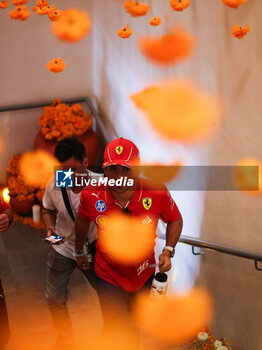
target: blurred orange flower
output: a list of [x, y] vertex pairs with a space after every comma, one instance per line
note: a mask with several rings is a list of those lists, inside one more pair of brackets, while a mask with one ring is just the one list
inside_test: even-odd
[[53, 5], [49, 5], [45, 7], [34, 6], [33, 9], [37, 14], [42, 15], [47, 15], [56, 10], [56, 7]]
[[42, 221], [38, 222], [32, 221], [34, 220], [30, 217], [26, 217], [19, 215], [15, 213], [14, 214], [14, 221], [17, 221], [22, 223], [23, 224], [29, 225], [34, 228], [39, 230], [43, 229], [41, 230], [45, 229], [45, 226], [43, 222]]
[[189, 7], [190, 3], [190, 0], [170, 0], [170, 6], [174, 9], [172, 10], [178, 11], [182, 11], [188, 7]]
[[27, 152], [22, 155], [19, 164], [19, 168], [24, 180], [27, 185], [31, 185], [37, 187], [41, 187], [46, 186], [54, 174], [54, 170], [56, 166], [59, 166], [59, 162], [50, 154], [40, 150], [33, 152]]
[[122, 263], [129, 264], [137, 262], [144, 258], [154, 249], [155, 241], [155, 225], [143, 223], [143, 217], [131, 217], [123, 214], [112, 216], [104, 223], [99, 224], [104, 227], [99, 236], [99, 242], [101, 249], [113, 259]]
[[57, 139], [58, 141], [66, 137], [77, 136], [84, 134], [87, 130], [91, 128], [92, 124], [92, 120], [91, 116], [86, 113], [79, 104], [76, 104], [71, 107], [66, 104], [62, 103], [59, 99], [56, 99], [51, 106], [45, 107], [43, 115], [39, 117], [39, 121], [38, 122], [41, 127], [41, 132], [47, 141], [48, 140]]
[[238, 25], [234, 25], [232, 28], [232, 33], [236, 38], [241, 39], [250, 31], [250, 29], [249, 25], [244, 25], [246, 26], [242, 27]]
[[80, 11], [76, 9], [68, 9], [63, 12], [57, 19], [57, 20], [52, 23], [52, 30], [55, 36], [56, 36], [61, 40], [72, 43], [76, 42], [80, 40], [87, 35], [91, 28], [91, 22], [87, 12]]
[[30, 15], [30, 13], [27, 9], [27, 6], [16, 6], [15, 9], [9, 12], [9, 15], [11, 19], [17, 19], [23, 21], [27, 19]]
[[246, 0], [222, 0], [224, 4], [228, 6], [229, 7], [237, 9], [239, 5], [240, 5], [246, 2]]
[[0, 2], [0, 8], [3, 9], [7, 8], [9, 6], [9, 2], [8, 4], [7, 0], [3, 0], [1, 1]]
[[171, 34], [166, 35], [162, 37], [153, 37], [149, 38], [145, 37], [139, 41], [139, 46], [142, 52], [148, 59], [152, 61], [156, 64], [163, 65], [168, 65], [176, 63], [178, 61], [188, 58], [192, 53], [195, 43], [193, 36], [181, 28], [174, 28]]
[[119, 37], [124, 38], [128, 38], [133, 34], [133, 30], [128, 28], [130, 27], [129, 26], [128, 23], [126, 27], [123, 26], [123, 28], [118, 30], [117, 31], [117, 35], [118, 33]]
[[155, 17], [151, 19], [150, 18], [149, 24], [153, 26], [157, 26], [161, 24], [161, 18], [157, 16]]
[[144, 176], [152, 181], [153, 187], [154, 185], [158, 186], [160, 184], [167, 183], [176, 177], [179, 172], [181, 168], [182, 164], [181, 162], [177, 162], [173, 164], [160, 164], [162, 163], [147, 164], [143, 163], [139, 168], [143, 176]]
[[239, 190], [248, 195], [262, 195], [262, 162], [255, 158], [246, 158], [236, 163], [234, 170], [233, 179], [235, 187]]
[[170, 295], [160, 300], [156, 300], [143, 293], [139, 295], [136, 301], [134, 312], [137, 322], [141, 327], [141, 331], [159, 341], [163, 344], [174, 346], [179, 343], [186, 342], [197, 333], [199, 329], [207, 325], [211, 320], [213, 312], [213, 303], [209, 294], [204, 290], [195, 288], [187, 295]]
[[214, 133], [220, 120], [221, 108], [217, 99], [201, 91], [191, 83], [186, 81], [170, 81], [163, 84], [149, 87], [138, 93], [131, 96], [131, 98], [137, 107], [143, 111], [153, 126], [159, 133], [165, 137], [173, 140], [188, 141], [192, 141], [206, 138]]
[[13, 5], [17, 6], [21, 5], [25, 5], [23, 4], [27, 3], [27, 0], [11, 0]]
[[63, 71], [64, 70], [66, 65], [62, 58], [54, 58], [54, 59], [47, 63], [47, 66], [48, 70], [49, 70], [55, 73], [59, 73]]
[[48, 16], [51, 21], [57, 21], [58, 18], [62, 15], [63, 11], [59, 10], [55, 9], [57, 10], [52, 11], [48, 13]]
[[128, 0], [124, 3], [124, 7], [126, 10], [126, 12], [131, 14], [133, 16], [131, 17], [136, 17], [146, 15], [149, 10], [150, 10], [150, 6], [145, 4], [140, 3], [139, 1]]

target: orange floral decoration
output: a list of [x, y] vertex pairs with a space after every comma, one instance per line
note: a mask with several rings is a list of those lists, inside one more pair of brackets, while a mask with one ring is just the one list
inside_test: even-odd
[[52, 30], [55, 36], [56, 36], [61, 40], [72, 43], [76, 42], [80, 40], [87, 35], [91, 28], [91, 22], [87, 12], [83, 12], [76, 9], [68, 9], [63, 12], [57, 19], [57, 20], [52, 23]]
[[161, 24], [161, 18], [157, 16], [155, 17], [151, 19], [150, 18], [149, 24], [153, 26], [157, 26]]
[[222, 0], [224, 4], [231, 8], [233, 8], [237, 9], [239, 6], [240, 5], [246, 2], [246, 0]]
[[235, 188], [247, 195], [262, 195], [262, 162], [255, 158], [246, 158], [238, 162], [234, 168], [233, 181]]
[[3, 0], [1, 1], [0, 2], [0, 9], [4, 9], [8, 7], [9, 6], [9, 2], [8, 4], [7, 0]]
[[43, 7], [47, 7], [49, 4], [48, 0], [37, 0], [36, 5], [38, 7], [42, 8]]
[[[206, 342], [205, 343], [201, 343], [201, 347], [202, 345], [204, 346], [204, 350], [214, 350], [214, 344], [215, 340], [213, 336], [211, 334], [208, 328], [205, 327], [200, 329], [199, 332], [204, 332], [208, 334], [208, 338]], [[192, 339], [190, 350], [196, 350], [198, 345], [200, 345], [198, 340], [197, 336], [197, 334], [193, 340]], [[222, 346], [224, 346], [229, 349], [229, 346], [226, 340], [222, 338], [221, 339], [217, 339], [221, 342]]]
[[234, 25], [232, 28], [232, 33], [236, 38], [241, 39], [250, 31], [250, 29], [249, 25], [244, 25], [246, 26], [242, 27], [238, 25]]
[[39, 117], [38, 123], [41, 127], [41, 132], [47, 141], [48, 140], [57, 139], [58, 141], [66, 137], [79, 136], [83, 134], [92, 127], [92, 120], [91, 116], [86, 113], [79, 104], [76, 104], [71, 107], [57, 99], [53, 101], [53, 104], [44, 108], [44, 112], [42, 116]]
[[18, 6], [23, 5], [27, 3], [27, 0], [11, 0], [13, 5]]
[[57, 8], [53, 5], [49, 5], [45, 7], [34, 6], [33, 9], [37, 14], [42, 15], [47, 15], [55, 11], [56, 9]]
[[193, 36], [185, 31], [183, 28], [174, 28], [171, 33], [162, 37], [146, 37], [139, 40], [139, 46], [143, 54], [150, 60], [156, 64], [161, 65], [169, 65], [174, 64], [178, 61], [185, 59], [191, 55], [195, 45], [195, 41]]
[[150, 9], [150, 6], [145, 4], [140, 3], [139, 1], [127, 0], [124, 4], [124, 8], [125, 8], [127, 13], [131, 14], [133, 18], [134, 17], [143, 16], [147, 14]]
[[189, 7], [190, 3], [190, 0], [170, 0], [170, 6], [174, 9], [172, 10], [178, 11], [182, 11], [188, 7]]
[[63, 71], [64, 70], [66, 65], [62, 58], [54, 58], [54, 59], [47, 63], [47, 68], [51, 71], [55, 73], [59, 73]]
[[27, 6], [17, 6], [15, 9], [9, 12], [9, 15], [11, 19], [17, 19], [23, 21], [27, 19], [30, 15], [30, 13], [27, 9]]
[[44, 230], [45, 228], [45, 226], [43, 222], [42, 221], [38, 222], [32, 221], [34, 220], [30, 217], [26, 217], [19, 215], [15, 213], [14, 214], [14, 221], [17, 222], [21, 222], [22, 224], [29, 225], [34, 228], [40, 230]]
[[124, 38], [128, 38], [133, 34], [133, 30], [131, 29], [129, 29], [129, 25], [128, 24], [125, 28], [123, 25], [123, 28], [118, 30], [117, 31], [117, 35], [118, 33], [119, 37]]
[[63, 11], [59, 10], [55, 9], [57, 10], [52, 11], [48, 13], [48, 16], [51, 21], [57, 21], [58, 18], [62, 15]]
[[149, 87], [138, 93], [131, 96], [131, 98], [137, 107], [141, 109], [152, 125], [161, 135], [168, 139], [177, 140], [184, 142], [206, 139], [212, 135], [218, 127], [220, 121], [221, 109], [218, 99], [203, 92], [190, 82], [184, 81], [169, 81], [161, 84]]

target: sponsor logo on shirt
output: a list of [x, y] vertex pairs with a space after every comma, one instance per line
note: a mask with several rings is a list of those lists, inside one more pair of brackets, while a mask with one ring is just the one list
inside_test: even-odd
[[142, 221], [143, 224], [149, 224], [153, 221], [152, 220], [147, 214], [146, 216]]
[[100, 227], [104, 227], [108, 224], [109, 220], [110, 219], [106, 216], [101, 215], [96, 218], [96, 222]]
[[149, 265], [149, 261], [148, 259], [143, 263], [141, 264], [137, 270], [138, 277]]
[[99, 212], [104, 212], [106, 209], [106, 205], [104, 201], [102, 200], [98, 200], [95, 205], [96, 210]]
[[74, 172], [71, 169], [67, 170], [56, 170], [56, 187], [73, 187], [73, 176]]
[[148, 197], [146, 197], [142, 199], [142, 201], [143, 207], [147, 210], [149, 210], [152, 204], [152, 198]]

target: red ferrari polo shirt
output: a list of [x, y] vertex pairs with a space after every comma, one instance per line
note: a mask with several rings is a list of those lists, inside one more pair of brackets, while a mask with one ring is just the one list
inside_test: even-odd
[[[103, 228], [104, 223], [110, 218], [110, 214], [118, 212], [122, 214], [122, 207], [116, 203], [110, 193], [108, 186], [102, 185], [96, 187], [92, 186], [87, 187], [82, 191], [78, 213], [81, 218], [88, 221], [91, 219], [96, 223], [98, 230], [98, 239], [96, 247], [95, 266], [95, 271], [98, 276], [106, 281], [123, 289], [128, 292], [135, 292], [142, 288], [142, 287], [154, 272], [155, 268], [148, 266], [155, 264], [154, 250], [146, 258], [134, 264], [127, 265], [118, 263], [110, 259], [102, 250], [99, 243], [99, 233]], [[141, 178], [138, 182], [136, 190], [127, 206], [132, 216], [144, 216], [144, 220], [148, 223], [152, 222], [155, 226], [155, 232], [159, 216], [165, 223], [174, 222], [180, 218], [180, 213], [167, 188], [163, 185], [160, 190], [153, 190], [148, 181]]]
[[6, 209], [10, 208], [8, 204], [5, 202], [4, 201], [1, 197], [0, 200], [0, 213], [3, 213]]

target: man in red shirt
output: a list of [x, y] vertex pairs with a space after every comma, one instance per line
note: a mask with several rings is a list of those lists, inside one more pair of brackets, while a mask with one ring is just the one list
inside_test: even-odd
[[105, 176], [110, 180], [117, 180], [125, 177], [133, 182], [132, 187], [123, 182], [122, 186], [111, 186], [103, 184], [87, 187], [81, 192], [80, 204], [76, 221], [76, 242], [75, 249], [78, 265], [83, 269], [89, 269], [88, 260], [83, 249], [90, 220], [94, 221], [98, 228], [98, 240], [96, 248], [95, 271], [98, 278], [98, 293], [103, 314], [111, 315], [119, 310], [123, 311], [128, 309], [131, 297], [144, 288], [151, 285], [155, 269], [155, 259], [153, 250], [141, 261], [128, 265], [117, 262], [109, 257], [103, 250], [99, 241], [99, 234], [110, 218], [113, 213], [124, 213], [136, 217], [140, 217], [156, 226], [159, 217], [167, 224], [166, 235], [166, 245], [159, 257], [159, 272], [165, 272], [171, 269], [171, 258], [174, 254], [174, 249], [182, 230], [182, 218], [178, 209], [167, 188], [163, 185], [157, 190], [152, 187], [148, 181], [137, 176], [136, 167], [139, 163], [139, 152], [135, 144], [128, 140], [121, 138], [108, 143], [104, 155], [104, 161], [103, 165]]
[[[0, 349], [4, 349], [8, 341], [10, 333], [8, 319], [6, 306], [5, 301], [4, 294], [1, 282], [1, 278], [0, 281]], [[13, 217], [12, 211], [7, 203], [4, 202], [2, 198], [0, 198], [0, 232], [2, 232], [6, 231], [9, 227], [12, 221]]]

